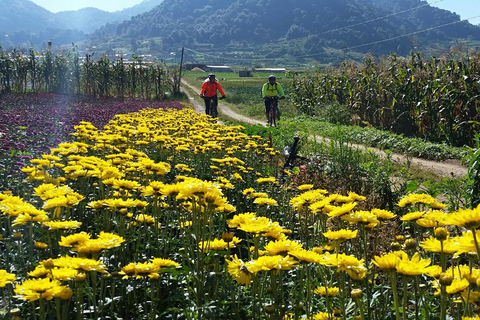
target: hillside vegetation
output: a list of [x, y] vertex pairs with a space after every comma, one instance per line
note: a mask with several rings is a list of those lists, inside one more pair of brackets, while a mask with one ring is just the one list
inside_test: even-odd
[[[271, 58], [285, 56], [317, 55], [327, 54], [329, 50], [337, 49], [332, 53], [338, 55], [348, 48], [353, 48], [349, 51], [364, 53], [370, 51], [380, 54], [388, 54], [393, 51], [400, 55], [406, 55], [416, 46], [440, 47], [445, 50], [445, 43], [454, 38], [468, 38], [472, 40], [480, 40], [480, 28], [465, 22], [460, 22], [459, 16], [448, 11], [432, 7], [419, 0], [407, 0], [397, 1], [394, 6], [384, 1], [366, 1], [352, 0], [326, 1], [306, 0], [301, 2], [289, 0], [249, 0], [225, 1], [165, 0], [161, 5], [148, 12], [117, 25], [105, 27], [91, 36], [91, 43], [102, 48], [114, 47], [139, 51], [152, 51], [151, 44], [147, 40], [156, 39], [157, 48], [165, 51], [177, 49], [180, 45], [200, 50], [226, 53], [230, 58], [250, 56], [254, 58]], [[396, 37], [401, 37], [393, 41], [380, 42], [373, 45], [364, 46], [365, 44]], [[423, 30], [432, 27], [431, 31], [419, 33], [408, 37], [401, 36]], [[436, 28], [447, 23], [454, 23], [446, 28]], [[391, 15], [401, 11], [405, 13]], [[261, 47], [268, 42], [268, 47]]]

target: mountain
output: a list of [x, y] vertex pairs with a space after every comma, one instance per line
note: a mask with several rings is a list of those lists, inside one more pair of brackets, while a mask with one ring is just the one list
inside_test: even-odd
[[23, 30], [33, 32], [39, 32], [53, 28], [65, 27], [56, 18], [54, 14], [28, 0], [0, 0], [0, 6], [2, 9], [0, 15], [0, 29], [2, 32], [11, 33], [17, 32]]
[[80, 30], [86, 33], [90, 33], [93, 32], [101, 26], [107, 23], [117, 21], [115, 20], [116, 14], [114, 13], [105, 11], [94, 8], [84, 8], [79, 10], [73, 11], [64, 11], [56, 13], [55, 15], [64, 25], [68, 26], [73, 29]]
[[164, 0], [145, 0], [139, 4], [123, 10], [114, 12], [109, 12], [93, 8], [86, 8], [75, 11], [64, 11], [56, 13], [55, 16], [64, 24], [70, 28], [82, 31], [82, 32], [89, 33], [94, 32], [95, 30], [108, 23], [112, 24], [119, 23], [132, 17], [151, 10], [156, 6], [162, 3]]
[[82, 40], [85, 36], [83, 32], [71, 29], [60, 20], [52, 13], [28, 0], [0, 0], [0, 6], [2, 9], [0, 12], [0, 47], [7, 49], [20, 48], [24, 49], [33, 46], [46, 48], [48, 40], [52, 40], [55, 43], [69, 43]]
[[[162, 51], [177, 50], [182, 46], [197, 50], [206, 48], [208, 52], [257, 51], [262, 47], [267, 56], [306, 55], [319, 55], [330, 50], [366, 53], [371, 52], [386, 54], [394, 51], [400, 54], [407, 54], [416, 46], [431, 46], [457, 38], [480, 40], [480, 28], [465, 22], [460, 22], [459, 16], [448, 11], [432, 7], [420, 0], [283, 0], [164, 0], [160, 5], [147, 12], [114, 26], [105, 26], [90, 36], [90, 41], [100, 49], [127, 50], [134, 52], [150, 52], [153, 40]], [[450, 23], [447, 27], [438, 27]], [[390, 42], [385, 39], [395, 38]], [[407, 11], [401, 14], [396, 12]]]
[[75, 11], [68, 11], [60, 12], [55, 14], [28, 0], [0, 0], [0, 5], [2, 9], [0, 12], [0, 46], [4, 48], [27, 48], [32, 46], [45, 48], [49, 40], [53, 41], [54, 45], [68, 44], [79, 42], [85, 38], [85, 33], [90, 33], [104, 25], [108, 24], [115, 25], [134, 16], [148, 11], [152, 9], [163, 2], [163, 0], [146, 0], [139, 4], [123, 10], [114, 12], [108, 12], [92, 8], [87, 8]]

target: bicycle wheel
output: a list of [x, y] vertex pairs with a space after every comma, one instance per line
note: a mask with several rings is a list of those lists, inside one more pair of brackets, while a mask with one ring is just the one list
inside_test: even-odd
[[273, 100], [271, 104], [270, 111], [271, 115], [270, 120], [271, 118], [271, 125], [275, 127], [276, 127], [277, 117], [277, 112], [278, 108], [277, 105], [276, 100]]
[[212, 100], [211, 110], [212, 112], [211, 116], [215, 118], [217, 118], [218, 114], [218, 103], [216, 103], [213, 101]]
[[269, 111], [269, 115], [268, 117], [269, 121], [269, 125], [272, 126], [276, 127], [276, 123], [275, 114], [273, 106], [272, 106], [270, 110]]

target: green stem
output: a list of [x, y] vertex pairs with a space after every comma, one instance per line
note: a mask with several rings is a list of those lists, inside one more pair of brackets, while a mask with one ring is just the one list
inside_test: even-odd
[[40, 316], [40, 320], [46, 320], [45, 304], [45, 300], [41, 298], [39, 301], [40, 307], [40, 312], [39, 310]]
[[480, 258], [480, 250], [478, 242], [476, 235], [476, 230], [471, 230], [471, 232], [472, 232], [475, 245], [477, 252], [477, 257]]
[[403, 320], [406, 320], [407, 318], [407, 311], [408, 293], [408, 285], [407, 278], [405, 275], [403, 278], [404, 287], [403, 294], [403, 312], [402, 316]]
[[400, 312], [399, 308], [398, 295], [396, 281], [396, 274], [393, 270], [391, 273], [390, 271], [390, 279], [392, 284], [392, 288], [394, 299], [394, 305], [396, 316], [396, 320], [400, 320]]
[[362, 297], [361, 297], [357, 299], [354, 299], [359, 309], [361, 318], [363, 320], [365, 320], [365, 318], [363, 304]]

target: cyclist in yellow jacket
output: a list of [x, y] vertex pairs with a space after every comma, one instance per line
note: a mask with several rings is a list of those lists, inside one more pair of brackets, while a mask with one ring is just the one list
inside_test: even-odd
[[[280, 83], [276, 83], [276, 78], [274, 75], [270, 75], [268, 79], [269, 81], [263, 85], [262, 90], [262, 96], [264, 100], [265, 104], [265, 112], [267, 119], [268, 124], [270, 120], [269, 118], [268, 120], [268, 114], [270, 110], [273, 100], [278, 98], [280, 95], [280, 99], [285, 99], [285, 95], [284, 90]], [[279, 114], [277, 114], [277, 120], [281, 120], [279, 118]]]
[[218, 105], [217, 89], [219, 91], [222, 96], [221, 99], [225, 99], [225, 94], [221, 85], [216, 79], [215, 74], [211, 73], [208, 78], [203, 83], [201, 87], [200, 96], [200, 97], [204, 99], [205, 104], [206, 108], [206, 114], [210, 114], [210, 105], [212, 98], [215, 103], [215, 105]]

